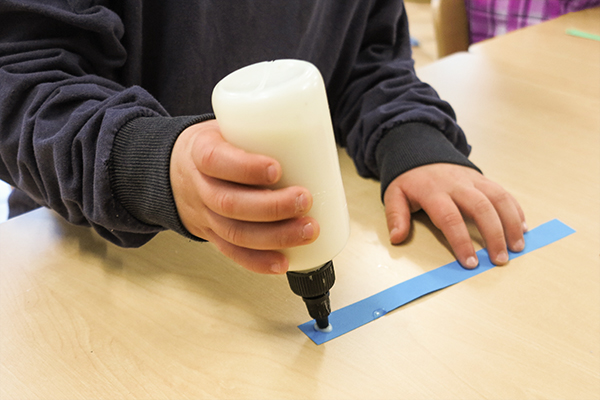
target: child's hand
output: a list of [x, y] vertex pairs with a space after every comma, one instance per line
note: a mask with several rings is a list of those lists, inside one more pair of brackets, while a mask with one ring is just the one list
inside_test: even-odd
[[289, 261], [276, 250], [311, 243], [316, 239], [319, 233], [318, 222], [305, 215], [312, 206], [312, 195], [303, 187], [289, 187], [276, 190], [265, 189], [264, 187], [276, 183], [281, 177], [281, 167], [276, 160], [262, 155], [250, 154], [225, 142], [221, 135], [217, 122], [213, 120], [196, 124], [184, 130], [177, 140], [172, 153], [170, 173], [173, 193], [180, 218], [188, 231], [215, 244], [221, 252], [249, 270], [261, 273], [286, 273]]
[[463, 216], [473, 219], [486, 243], [491, 261], [497, 265], [508, 263], [507, 242], [509, 250], [517, 252], [524, 250], [523, 233], [527, 230], [523, 211], [515, 199], [499, 185], [491, 181], [477, 171], [467, 167], [450, 164], [439, 163], [422, 166], [408, 171], [396, 178], [388, 187], [384, 195], [388, 227], [391, 242], [397, 244], [405, 240], [409, 232], [411, 213], [422, 209], [428, 214], [434, 225], [442, 231], [453, 250], [458, 261], [466, 268], [475, 268], [479, 263], [464, 220]]

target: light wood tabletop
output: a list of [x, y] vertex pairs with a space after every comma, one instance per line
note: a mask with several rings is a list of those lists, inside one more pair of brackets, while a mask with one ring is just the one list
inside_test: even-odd
[[597, 70], [600, 59], [600, 42], [565, 34], [572, 29], [600, 36], [600, 7], [563, 15], [550, 21], [506, 34], [471, 46], [468, 51], [473, 54], [483, 55], [493, 59], [498, 68], [503, 68], [504, 73], [517, 77], [526, 76], [530, 83], [547, 86], [549, 81], [553, 79], [552, 88], [571, 94], [580, 94], [597, 99], [600, 95], [600, 75]]
[[[89, 229], [69, 225], [47, 210], [38, 210], [0, 224], [0, 399], [156, 399], [237, 398], [260, 399], [597, 399], [600, 392], [600, 134], [600, 58], [595, 57], [600, 42], [586, 41], [589, 51], [576, 52], [581, 62], [592, 66], [581, 70], [578, 63], [563, 63], [572, 84], [555, 78], [554, 52], [538, 51], [546, 46], [546, 36], [529, 27], [518, 34], [532, 33], [530, 63], [511, 67], [493, 54], [494, 39], [483, 44], [477, 54], [460, 53], [420, 69], [417, 73], [452, 104], [473, 148], [471, 159], [491, 178], [511, 191], [524, 208], [530, 229], [556, 217], [577, 231], [573, 235], [458, 284], [426, 296], [325, 344], [316, 345], [296, 327], [309, 319], [302, 301], [291, 293], [285, 277], [256, 275], [233, 264], [209, 244], [191, 242], [171, 232], [162, 233], [140, 249], [123, 249], [106, 242]], [[345, 249], [335, 260], [337, 281], [332, 291], [332, 308], [340, 308], [454, 260], [442, 236], [422, 213], [415, 215], [413, 232], [405, 245], [390, 246], [377, 182], [358, 177], [350, 159], [340, 150], [340, 159], [351, 219], [351, 236]], [[564, 57], [584, 39], [568, 37], [570, 45], [561, 44]], [[473, 239], [481, 248], [481, 238], [472, 226]]]

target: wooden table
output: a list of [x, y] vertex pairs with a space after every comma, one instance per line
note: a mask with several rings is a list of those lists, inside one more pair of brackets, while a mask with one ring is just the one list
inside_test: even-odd
[[529, 83], [544, 86], [568, 94], [589, 96], [597, 100], [600, 96], [600, 74], [597, 69], [600, 62], [600, 46], [597, 41], [571, 36], [564, 33], [569, 29], [575, 29], [600, 36], [600, 7], [575, 13], [566, 14], [556, 19], [521, 30], [514, 31], [487, 41], [477, 43], [469, 48], [470, 53], [484, 56], [492, 60], [503, 73], [518, 78], [526, 77]]
[[[323, 345], [315, 345], [295, 327], [308, 319], [303, 303], [289, 290], [285, 277], [262, 276], [245, 271], [221, 256], [210, 244], [193, 243], [167, 231], [140, 249], [122, 249], [105, 242], [89, 229], [67, 225], [47, 210], [39, 210], [0, 224], [0, 399], [238, 398], [417, 399], [523, 399], [528, 398], [597, 399], [600, 390], [600, 126], [599, 43], [571, 37], [560, 53], [567, 57], [576, 45], [586, 48], [576, 56], [592, 67], [581, 69], [578, 63], [563, 63], [572, 85], [555, 78], [554, 53], [545, 52], [546, 37], [531, 28], [517, 33], [531, 42], [532, 62], [511, 64], [495, 56], [513, 48], [498, 49], [495, 39], [480, 47], [478, 54], [459, 54], [419, 70], [419, 75], [438, 89], [454, 106], [473, 147], [472, 158], [487, 175], [509, 189], [523, 205], [531, 228], [556, 217], [578, 231], [574, 235], [444, 290], [428, 295], [375, 321]], [[351, 217], [352, 236], [345, 250], [335, 259], [338, 278], [331, 297], [335, 310], [453, 260], [446, 243], [424, 215], [416, 215], [413, 233], [406, 245], [389, 246], [378, 184], [357, 177], [348, 156], [340, 155]], [[474, 241], [482, 241], [473, 229]]]

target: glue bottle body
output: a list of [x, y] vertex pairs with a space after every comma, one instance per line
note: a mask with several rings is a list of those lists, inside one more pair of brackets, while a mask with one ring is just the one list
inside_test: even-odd
[[277, 160], [282, 168], [282, 178], [273, 188], [299, 185], [309, 190], [313, 198], [313, 205], [308, 215], [316, 219], [320, 227], [319, 237], [311, 244], [282, 250], [288, 259], [290, 271], [304, 271], [320, 267], [329, 261], [343, 249], [350, 233], [348, 212], [339, 165], [338, 157], [324, 83], [318, 69], [309, 62], [297, 60], [278, 60], [253, 64], [233, 72], [224, 78], [215, 86], [212, 97], [213, 109], [223, 136], [228, 142], [249, 152], [267, 155]]

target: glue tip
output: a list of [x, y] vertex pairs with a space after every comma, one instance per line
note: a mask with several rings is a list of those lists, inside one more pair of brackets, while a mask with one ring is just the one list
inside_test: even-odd
[[315, 322], [314, 329], [319, 332], [327, 333], [331, 332], [333, 328], [331, 324], [329, 324], [324, 328], [320, 328], [318, 324], [316, 323]]

